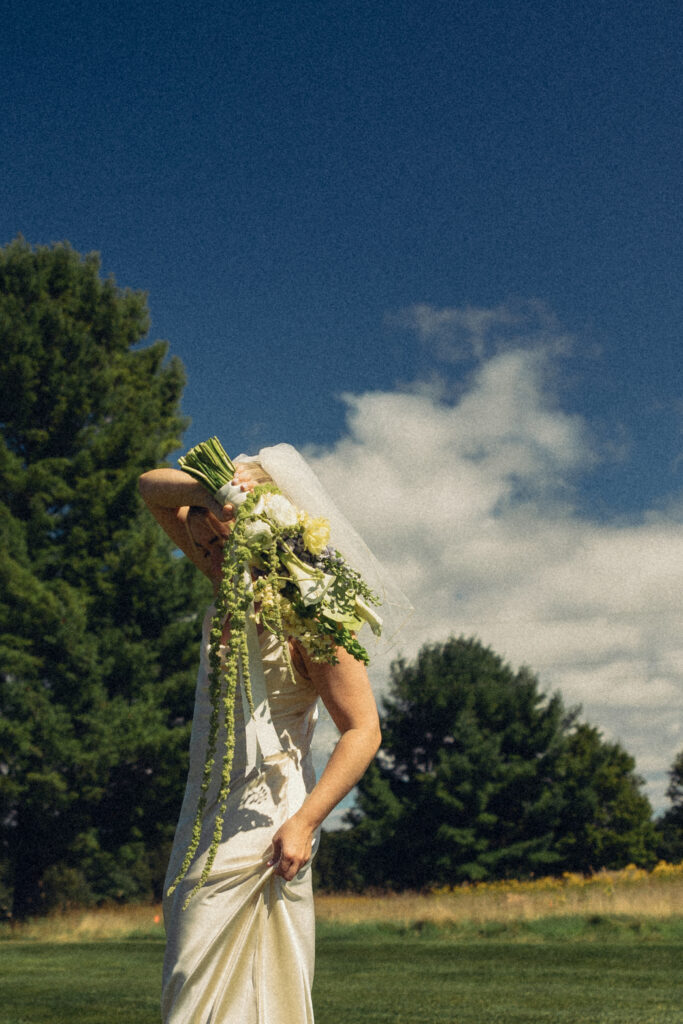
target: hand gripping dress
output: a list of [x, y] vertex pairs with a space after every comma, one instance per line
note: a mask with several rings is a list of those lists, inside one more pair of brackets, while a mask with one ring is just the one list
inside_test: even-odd
[[[313, 1024], [311, 995], [314, 961], [314, 918], [310, 861], [291, 882], [286, 882], [268, 866], [274, 832], [298, 809], [315, 782], [310, 753], [311, 740], [317, 717], [317, 694], [310, 681], [298, 675], [293, 684], [278, 640], [265, 630], [259, 637], [252, 623], [248, 632], [250, 672], [256, 714], [252, 719], [238, 693], [235, 710], [236, 741], [230, 791], [221, 841], [209, 878], [184, 911], [182, 905], [201, 874], [213, 832], [221, 757], [216, 756], [217, 768], [208, 796], [200, 847], [186, 877], [163, 903], [167, 938], [162, 987], [162, 1015], [164, 1024]], [[165, 892], [179, 872], [189, 842], [200, 793], [210, 712], [208, 693], [208, 632], [213, 611], [211, 607], [205, 616], [191, 741], [189, 777], [167, 872]], [[218, 752], [224, 749], [224, 731], [218, 738]]]

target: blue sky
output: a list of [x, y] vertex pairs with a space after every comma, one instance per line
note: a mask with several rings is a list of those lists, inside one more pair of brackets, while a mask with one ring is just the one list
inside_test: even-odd
[[[21, 233], [33, 244], [67, 240], [82, 253], [96, 249], [119, 284], [149, 292], [153, 338], [166, 338], [187, 369], [188, 446], [215, 432], [234, 453], [285, 439], [307, 449], [328, 481], [346, 487], [350, 465], [362, 480], [376, 457], [418, 459], [426, 488], [446, 470], [454, 501], [410, 543], [428, 545], [443, 572], [444, 630], [476, 632], [516, 663], [526, 661], [634, 753], [660, 805], [666, 767], [683, 744], [677, 719], [683, 678], [674, 526], [680, 522], [681, 126], [681, 12], [676, 3], [430, 2], [164, 3], [25, 2], [6, 15], [0, 46], [5, 111], [0, 122], [0, 244]], [[535, 574], [520, 622], [505, 608], [521, 586], [512, 564], [496, 583], [466, 569], [485, 536], [499, 536], [488, 557], [501, 565], [523, 508], [547, 546], [522, 555]], [[428, 598], [434, 579], [409, 570], [392, 545], [382, 503], [399, 501], [390, 471], [376, 494], [377, 544], [417, 603]], [[543, 644], [534, 599], [550, 576], [574, 595], [571, 615], [557, 614]], [[566, 639], [578, 618], [597, 635], [626, 614], [622, 640], [599, 652], [582, 640], [582, 658]], [[581, 555], [599, 548], [598, 564], [619, 562], [627, 581], [606, 571], [603, 592], [577, 585], [587, 572]], [[544, 554], [562, 537], [568, 561], [551, 573]], [[405, 647], [409, 652], [433, 634], [419, 615]], [[612, 607], [613, 591], [636, 587], [629, 609]], [[464, 542], [445, 558], [446, 537], [459, 530]], [[460, 507], [464, 479], [474, 465], [478, 474]], [[602, 680], [604, 700], [596, 703], [589, 678]], [[350, 495], [348, 508], [364, 519], [358, 496]], [[479, 609], [476, 592], [487, 595], [488, 613]], [[667, 636], [652, 632], [654, 616]]]

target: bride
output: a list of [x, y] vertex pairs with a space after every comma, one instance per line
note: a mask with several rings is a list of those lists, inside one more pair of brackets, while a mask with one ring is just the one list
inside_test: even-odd
[[[312, 1024], [311, 992], [314, 962], [314, 922], [310, 864], [321, 823], [360, 779], [380, 746], [380, 729], [376, 705], [364, 665], [338, 647], [336, 665], [314, 662], [298, 640], [288, 638], [293, 677], [279, 642], [269, 631], [257, 627], [265, 691], [259, 730], [260, 755], [250, 754], [249, 715], [238, 694], [235, 704], [235, 749], [221, 840], [207, 880], [183, 910], [184, 903], [200, 878], [210, 848], [220, 780], [220, 764], [211, 780], [199, 848], [189, 870], [169, 896], [168, 887], [178, 876], [191, 836], [201, 785], [211, 710], [208, 693], [208, 630], [214, 606], [205, 615], [191, 742], [188, 781], [167, 874], [164, 916], [167, 938], [162, 987], [163, 1024]], [[201, 483], [182, 470], [157, 469], [143, 474], [138, 482], [143, 499], [160, 526], [218, 591], [223, 550], [236, 514], [232, 504], [220, 505]], [[320, 697], [341, 735], [317, 783], [309, 752]], [[287, 495], [287, 480], [265, 473], [258, 456], [250, 462], [237, 462], [234, 483], [243, 492], [272, 479]], [[230, 621], [223, 623], [223, 643], [230, 643]]]

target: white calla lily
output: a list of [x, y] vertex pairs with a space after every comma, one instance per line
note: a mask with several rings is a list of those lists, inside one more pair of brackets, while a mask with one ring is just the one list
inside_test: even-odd
[[320, 602], [330, 587], [335, 581], [334, 577], [301, 562], [291, 550], [285, 548], [285, 552], [280, 557], [301, 594], [302, 600], [305, 605], [312, 605]]
[[378, 636], [381, 635], [382, 627], [382, 619], [363, 599], [356, 595], [354, 601], [355, 609], [359, 617], [365, 620], [370, 626], [374, 634]]

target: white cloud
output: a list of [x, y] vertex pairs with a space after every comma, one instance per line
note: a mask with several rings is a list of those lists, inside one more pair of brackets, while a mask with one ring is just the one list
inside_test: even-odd
[[[624, 745], [648, 780], [648, 792], [656, 808], [665, 806], [666, 771], [683, 743], [679, 716], [683, 691], [683, 649], [680, 606], [683, 589], [683, 536], [675, 520], [645, 510], [638, 525], [595, 522], [576, 512], [572, 498], [580, 473], [594, 465], [595, 450], [583, 420], [560, 409], [552, 397], [553, 347], [544, 348], [537, 332], [532, 345], [508, 346], [484, 359], [458, 399], [447, 400], [439, 389], [421, 386], [410, 391], [378, 392], [343, 396], [348, 409], [348, 431], [331, 450], [309, 454], [314, 467], [380, 558], [392, 568], [417, 610], [402, 638], [401, 652], [411, 658], [425, 641], [444, 641], [449, 635], [474, 634], [516, 666], [530, 664], [547, 690], [560, 689], [567, 705], [582, 704], [584, 718]], [[461, 321], [481, 324], [507, 322], [503, 308], [462, 312]], [[387, 677], [387, 663], [372, 674], [379, 687]], [[445, 310], [442, 319], [454, 323], [457, 311]], [[413, 307], [424, 312], [423, 331], [429, 330], [427, 307]], [[429, 313], [438, 326], [438, 310]]]
[[507, 303], [490, 309], [471, 306], [438, 308], [424, 303], [414, 304], [387, 318], [388, 324], [404, 328], [416, 333], [422, 343], [433, 350], [441, 360], [453, 363], [472, 358], [480, 360], [512, 344], [517, 348], [523, 343], [529, 349], [539, 342], [546, 350], [565, 351], [571, 344], [571, 340], [558, 331], [555, 318], [544, 304], [536, 301], [525, 301], [514, 305]]

